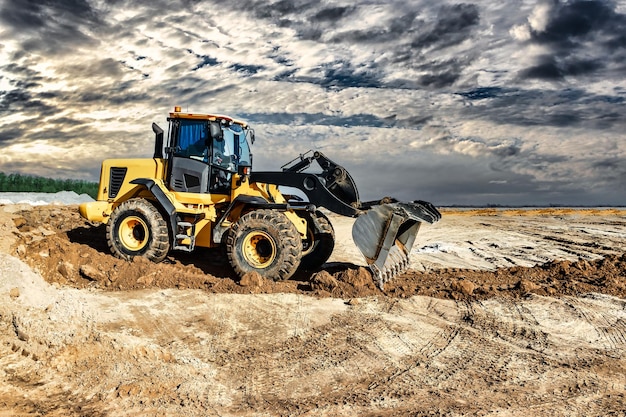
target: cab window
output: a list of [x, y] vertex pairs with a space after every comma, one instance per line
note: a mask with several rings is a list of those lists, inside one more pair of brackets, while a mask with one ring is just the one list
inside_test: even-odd
[[192, 121], [182, 120], [178, 129], [179, 133], [178, 137], [177, 150], [174, 155], [177, 156], [186, 157], [206, 161], [208, 160], [207, 137], [207, 129], [206, 122], [200, 121]]

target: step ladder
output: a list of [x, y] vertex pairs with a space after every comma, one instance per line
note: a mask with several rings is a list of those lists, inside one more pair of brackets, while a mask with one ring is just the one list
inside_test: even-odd
[[[194, 250], [196, 237], [195, 234], [195, 227], [197, 220], [194, 222], [181, 221], [177, 222], [177, 229], [175, 232], [175, 237], [173, 247], [172, 249], [181, 251], [190, 252]], [[184, 242], [188, 240], [188, 243]]]

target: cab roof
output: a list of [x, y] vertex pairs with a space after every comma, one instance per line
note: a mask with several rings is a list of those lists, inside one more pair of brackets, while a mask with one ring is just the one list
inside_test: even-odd
[[229, 116], [223, 115], [211, 114], [189, 113], [184, 113], [180, 111], [175, 111], [180, 109], [176, 107], [174, 112], [170, 112], [168, 120], [173, 119], [205, 120], [210, 121], [225, 121], [239, 124], [244, 128], [248, 128], [248, 124], [244, 121]]

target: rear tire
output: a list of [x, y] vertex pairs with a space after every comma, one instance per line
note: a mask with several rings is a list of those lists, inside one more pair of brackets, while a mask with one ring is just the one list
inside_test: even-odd
[[302, 242], [299, 234], [294, 224], [283, 214], [274, 210], [261, 209], [253, 211], [244, 215], [235, 223], [227, 235], [226, 248], [229, 261], [234, 270], [240, 277], [249, 272], [257, 272], [265, 278], [277, 281], [289, 279], [296, 271], [300, 263], [302, 248]]
[[136, 256], [141, 256], [155, 262], [160, 262], [165, 258], [170, 249], [169, 234], [167, 224], [158, 210], [151, 202], [142, 198], [137, 198], [123, 202], [112, 213], [106, 228], [106, 236], [110, 250], [115, 256], [129, 261]]
[[[321, 267], [330, 257], [334, 249], [335, 239], [334, 230], [328, 218], [321, 211], [317, 211], [313, 214], [307, 216], [307, 237], [303, 244], [303, 254], [300, 267], [305, 270], [315, 270]], [[314, 224], [312, 217], [314, 215], [319, 227]]]

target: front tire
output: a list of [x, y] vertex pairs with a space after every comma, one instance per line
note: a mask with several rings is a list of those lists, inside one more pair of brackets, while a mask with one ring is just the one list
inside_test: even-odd
[[250, 212], [242, 216], [232, 227], [227, 236], [226, 244], [227, 256], [232, 267], [240, 277], [249, 272], [257, 272], [265, 278], [277, 281], [288, 279], [294, 274], [300, 263], [302, 248], [302, 242], [299, 234], [294, 224], [283, 214], [274, 210], [261, 209]]
[[160, 262], [165, 258], [170, 248], [168, 227], [163, 217], [156, 207], [146, 199], [137, 198], [123, 202], [112, 213], [106, 228], [106, 236], [110, 250], [118, 258], [130, 260], [136, 256], [141, 256], [155, 262]]

